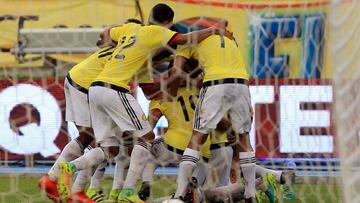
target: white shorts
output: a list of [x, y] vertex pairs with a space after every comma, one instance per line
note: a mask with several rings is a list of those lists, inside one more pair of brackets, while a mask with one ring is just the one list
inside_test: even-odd
[[220, 84], [209, 86], [202, 87], [199, 98], [199, 102], [195, 110], [193, 125], [194, 130], [206, 134], [208, 134], [211, 129], [215, 129], [217, 125], [224, 116], [228, 113], [229, 114], [233, 129], [240, 134], [250, 132], [252, 119], [252, 109], [251, 105], [250, 92], [248, 86], [244, 84], [230, 83], [226, 84]]
[[68, 78], [65, 78], [64, 84], [64, 88], [66, 104], [65, 120], [69, 122], [74, 122], [77, 126], [90, 127], [91, 127], [90, 106], [89, 108], [88, 98], [88, 94], [84, 91], [86, 90], [85, 88], [79, 89], [70, 84]]
[[89, 88], [89, 93], [90, 109], [92, 121], [96, 142], [102, 145], [106, 144], [108, 146], [117, 146], [122, 136], [121, 132], [126, 132], [130, 133], [136, 137], [140, 137], [151, 131], [151, 128], [146, 116], [135, 98], [131, 94], [117, 91], [107, 87], [97, 86], [93, 86]]

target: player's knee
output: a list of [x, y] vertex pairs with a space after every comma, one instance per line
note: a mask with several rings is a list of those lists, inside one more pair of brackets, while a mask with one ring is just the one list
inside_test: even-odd
[[151, 131], [147, 133], [141, 137], [144, 142], [151, 143], [154, 141], [155, 137], [154, 133]]
[[117, 156], [119, 152], [119, 147], [117, 146], [110, 146], [106, 147], [101, 147], [101, 148], [103, 151], [107, 160], [109, 160]]
[[91, 144], [94, 140], [93, 136], [91, 136], [87, 133], [79, 133], [79, 136], [75, 139], [78, 141], [85, 147], [86, 147]]
[[194, 130], [192, 136], [190, 144], [193, 145], [203, 145], [206, 141], [208, 134], [209, 133], [205, 133], [197, 131]]

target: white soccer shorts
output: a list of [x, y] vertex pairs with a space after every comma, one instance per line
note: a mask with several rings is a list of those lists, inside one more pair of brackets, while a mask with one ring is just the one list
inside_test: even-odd
[[248, 86], [244, 84], [230, 83], [220, 84], [209, 86], [205, 86], [201, 88], [198, 105], [195, 110], [193, 125], [194, 130], [206, 134], [208, 134], [211, 129], [215, 129], [217, 125], [224, 116], [228, 113], [230, 117], [233, 129], [240, 134], [250, 132], [252, 119], [252, 109], [251, 105], [250, 92]]
[[146, 116], [136, 99], [130, 94], [114, 90], [108, 87], [98, 86], [91, 86], [89, 89], [89, 93], [90, 109], [92, 121], [96, 142], [103, 146], [106, 145], [116, 146], [120, 143], [115, 141], [121, 139], [122, 135], [121, 132], [128, 132], [136, 137], [140, 137], [151, 131], [151, 128]]
[[67, 79], [66, 77], [64, 83], [64, 88], [66, 104], [65, 120], [69, 122], [74, 122], [77, 126], [90, 127], [91, 127], [90, 107], [89, 106], [87, 93], [85, 92], [86, 88], [78, 89], [69, 83], [68, 77]]

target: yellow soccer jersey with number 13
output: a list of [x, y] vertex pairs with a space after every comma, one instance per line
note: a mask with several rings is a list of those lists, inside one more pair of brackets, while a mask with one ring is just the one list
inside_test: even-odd
[[122, 87], [128, 89], [128, 83], [138, 71], [146, 62], [156, 50], [164, 46], [174, 37], [176, 33], [164, 27], [155, 25], [143, 26], [133, 23], [122, 25], [120, 30], [112, 31], [116, 29], [111, 29], [110, 34], [112, 39], [118, 42], [118, 44], [110, 59], [106, 64], [103, 71], [100, 74], [94, 81], [101, 81]]

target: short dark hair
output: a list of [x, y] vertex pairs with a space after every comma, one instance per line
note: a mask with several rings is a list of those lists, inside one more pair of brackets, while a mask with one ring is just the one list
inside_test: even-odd
[[130, 23], [142, 24], [142, 22], [140, 20], [132, 18], [128, 19], [125, 21], [125, 24]]
[[167, 21], [172, 21], [174, 17], [174, 12], [168, 5], [161, 3], [160, 3], [156, 5], [152, 8], [151, 14], [152, 16], [151, 22], [156, 24], [159, 23], [164, 23]]

